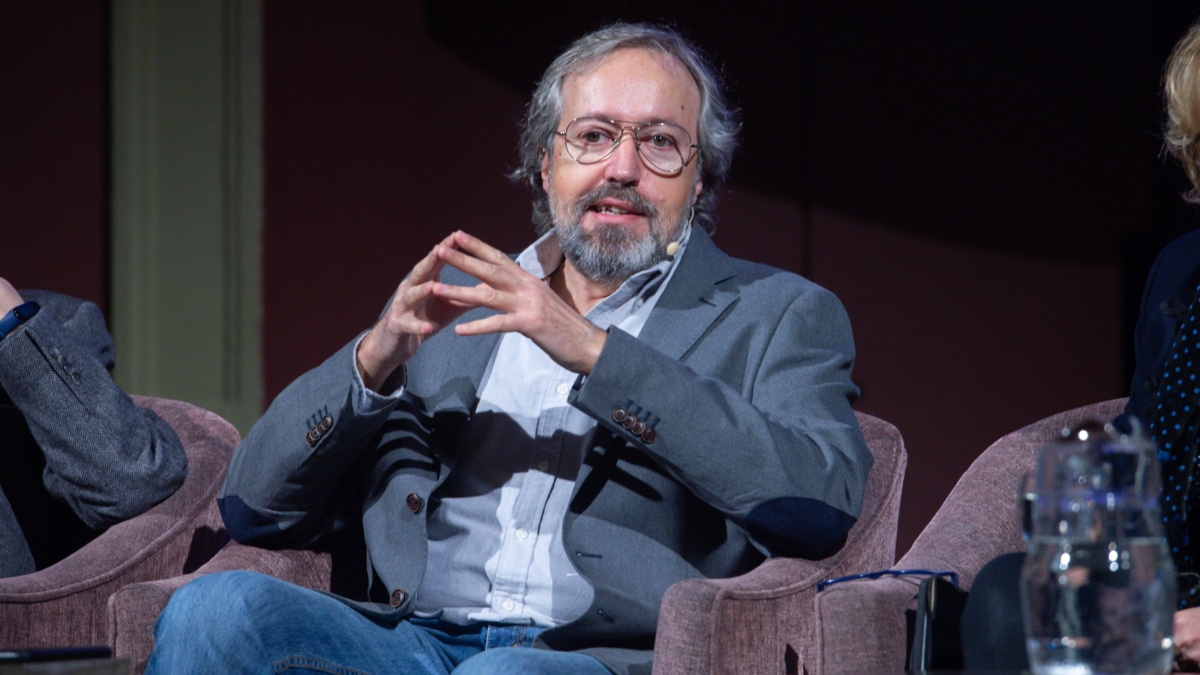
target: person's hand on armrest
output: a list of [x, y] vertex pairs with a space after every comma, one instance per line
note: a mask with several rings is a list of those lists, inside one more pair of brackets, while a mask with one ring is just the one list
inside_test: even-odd
[[1190, 672], [1200, 670], [1200, 606], [1179, 611], [1174, 614], [1174, 633], [1175, 669]]

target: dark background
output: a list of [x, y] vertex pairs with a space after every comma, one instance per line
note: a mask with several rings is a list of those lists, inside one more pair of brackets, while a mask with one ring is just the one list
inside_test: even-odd
[[[1182, 205], [1183, 173], [1160, 155], [1160, 71], [1169, 49], [1200, 9], [1190, 3], [853, 2], [737, 3], [511, 3], [270, 0], [263, 3], [264, 119], [263, 351], [266, 400], [368, 325], [410, 265], [451, 229], [462, 227], [509, 251], [530, 242], [529, 195], [503, 177], [516, 161], [516, 133], [526, 97], [549, 60], [579, 34], [613, 19], [669, 21], [699, 42], [721, 66], [745, 121], [743, 141], [724, 200], [717, 243], [732, 253], [803, 273], [839, 294], [851, 315], [860, 354], [854, 375], [864, 391], [857, 408], [895, 423], [907, 439], [909, 458], [898, 548], [903, 553], [970, 462], [998, 436], [1063, 409], [1125, 394], [1130, 369], [1128, 339], [1148, 264], [1164, 243], [1194, 224], [1194, 213]], [[0, 24], [0, 272], [20, 287], [48, 287], [108, 304], [108, 3], [57, 1], [6, 5]]]

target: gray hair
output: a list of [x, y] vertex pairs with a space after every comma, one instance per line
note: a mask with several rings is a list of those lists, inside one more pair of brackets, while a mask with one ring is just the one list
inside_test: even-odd
[[617, 23], [592, 32], [577, 40], [550, 65], [540, 81], [529, 104], [520, 140], [520, 166], [509, 175], [516, 182], [528, 182], [535, 192], [533, 220], [540, 234], [553, 227], [548, 197], [542, 187], [541, 174], [542, 155], [552, 156], [553, 134], [557, 129], [563, 109], [562, 88], [566, 78], [591, 68], [620, 48], [637, 48], [655, 50], [675, 58], [685, 66], [695, 81], [700, 93], [700, 111], [698, 121], [698, 178], [704, 182], [694, 207], [694, 221], [711, 234], [715, 229], [718, 192], [726, 179], [736, 146], [740, 125], [737, 111], [728, 106], [719, 74], [702, 52], [674, 30], [654, 25]]

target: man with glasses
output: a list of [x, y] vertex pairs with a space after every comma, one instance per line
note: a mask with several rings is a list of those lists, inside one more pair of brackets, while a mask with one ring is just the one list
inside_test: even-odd
[[851, 410], [853, 348], [848, 319], [834, 295], [793, 274], [727, 257], [710, 240], [717, 191], [726, 175], [738, 127], [709, 63], [675, 32], [645, 25], [615, 25], [583, 37], [551, 65], [534, 94], [522, 139], [523, 164], [514, 175], [534, 187], [539, 239], [514, 259], [462, 231], [449, 234], [403, 279], [377, 324], [281, 393], [235, 454], [221, 498], [222, 513], [235, 539], [267, 547], [305, 547], [355, 518], [362, 521], [376, 603], [352, 603], [251, 573], [213, 574], [179, 590], [159, 620], [151, 672], [233, 672], [290, 667], [324, 672], [559, 673], [649, 672], [660, 600], [669, 586], [685, 578], [744, 574], [770, 555], [823, 558], [837, 551], [858, 514], [871, 458]]

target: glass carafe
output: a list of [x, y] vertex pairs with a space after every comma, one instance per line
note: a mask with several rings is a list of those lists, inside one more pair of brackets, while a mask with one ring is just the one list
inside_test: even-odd
[[1036, 495], [1029, 549], [1021, 574], [1021, 598], [1030, 668], [1039, 675], [1122, 673], [1157, 674], [1169, 672], [1172, 664], [1173, 611], [1176, 597], [1176, 573], [1164, 538], [1159, 499], [1161, 480], [1154, 446], [1139, 433], [1123, 436], [1108, 426], [1089, 424], [1065, 432], [1062, 439], [1041, 448], [1036, 475]]

